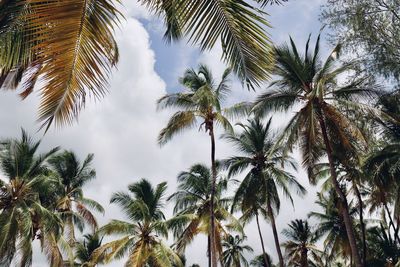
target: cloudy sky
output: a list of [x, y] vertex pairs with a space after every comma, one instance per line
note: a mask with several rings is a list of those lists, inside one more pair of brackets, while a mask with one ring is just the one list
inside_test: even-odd
[[[97, 179], [89, 183], [85, 189], [86, 195], [99, 201], [106, 209], [106, 214], [98, 217], [101, 224], [108, 222], [111, 218], [124, 219], [117, 207], [108, 203], [112, 192], [126, 189], [127, 185], [143, 177], [150, 179], [153, 184], [168, 180], [169, 194], [175, 190], [177, 174], [195, 163], [209, 163], [209, 140], [207, 135], [196, 130], [188, 131], [161, 148], [156, 144], [156, 137], [165, 124], [172, 112], [156, 112], [155, 101], [166, 93], [180, 90], [177, 80], [186, 68], [195, 67], [200, 63], [208, 64], [218, 76], [226, 67], [219, 61], [221, 52], [217, 49], [201, 55], [198, 50], [182, 42], [168, 46], [162, 41], [163, 27], [161, 22], [149, 14], [133, 0], [125, 0], [123, 8], [127, 18], [116, 33], [120, 50], [120, 62], [112, 77], [109, 95], [99, 102], [90, 102], [80, 116], [78, 122], [71, 126], [60, 129], [53, 129], [43, 137], [42, 151], [58, 145], [74, 151], [83, 159], [88, 153], [95, 153], [94, 166], [97, 172]], [[299, 45], [303, 45], [309, 33], [317, 35], [321, 26], [318, 20], [319, 11], [323, 0], [291, 0], [283, 6], [266, 7], [266, 11], [270, 14], [269, 19], [273, 27], [269, 32], [273, 41], [279, 43], [287, 40], [290, 34]], [[37, 115], [38, 98], [34, 95], [21, 102], [14, 92], [2, 91], [0, 99], [0, 111], [1, 137], [19, 137], [21, 127], [25, 128], [37, 139], [42, 138], [43, 132], [38, 132]], [[304, 218], [313, 206], [315, 190], [308, 185], [304, 173], [300, 171], [296, 176], [309, 189], [309, 193], [301, 203], [297, 202], [294, 209], [286, 200], [277, 219], [279, 231], [293, 218]], [[204, 267], [206, 260], [205, 237], [199, 237], [187, 250], [188, 263], [198, 263]], [[229, 103], [252, 99], [257, 93], [250, 93], [234, 81], [232, 96]], [[250, 224], [246, 229], [247, 241], [255, 250], [254, 256], [261, 253], [258, 237], [254, 225]], [[269, 224], [261, 224], [268, 252], [275, 256], [272, 234]], [[217, 142], [217, 158], [223, 158], [235, 152], [221, 140]], [[35, 253], [34, 267], [47, 266], [43, 257]], [[112, 262], [108, 266], [122, 266], [121, 262]], [[171, 215], [171, 205], [165, 213]], [[276, 127], [283, 126], [275, 119]]]

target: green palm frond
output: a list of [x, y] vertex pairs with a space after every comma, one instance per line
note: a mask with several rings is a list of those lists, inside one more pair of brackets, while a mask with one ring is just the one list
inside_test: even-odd
[[193, 112], [185, 111], [183, 112], [177, 112], [172, 116], [167, 125], [164, 129], [162, 129], [159, 135], [158, 140], [159, 144], [164, 144], [168, 142], [172, 137], [186, 129], [193, 128], [196, 122], [195, 114]]
[[152, 6], [156, 12], [162, 10], [165, 15], [166, 25], [170, 26], [167, 30], [166, 35], [168, 40], [174, 39], [184, 34], [189, 36], [189, 40], [195, 44], [199, 44], [202, 50], [209, 50], [218, 42], [222, 43], [223, 60], [228, 63], [241, 80], [251, 85], [257, 85], [262, 81], [269, 77], [270, 65], [272, 58], [270, 51], [270, 40], [268, 36], [265, 32], [264, 27], [269, 27], [268, 23], [263, 17], [264, 14], [244, 1], [233, 1], [229, 0], [217, 1], [204, 1], [194, 2], [186, 0], [179, 0], [175, 1], [142, 1]]

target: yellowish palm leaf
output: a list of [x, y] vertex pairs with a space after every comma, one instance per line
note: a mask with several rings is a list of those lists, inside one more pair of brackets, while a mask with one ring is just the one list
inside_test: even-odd
[[87, 96], [98, 98], [107, 91], [107, 79], [111, 69], [116, 63], [118, 59], [118, 51], [113, 35], [113, 27], [118, 16], [118, 12], [109, 0], [76, 0], [66, 1], [52, 0], [48, 1], [38, 0], [27, 0], [26, 3], [30, 5], [31, 12], [26, 15], [27, 27], [26, 31], [34, 33], [32, 38], [37, 44], [33, 47], [36, 57], [42, 64], [39, 74], [44, 77], [44, 84], [41, 89], [41, 102], [39, 110], [39, 120], [48, 128], [52, 122], [61, 125], [71, 122], [85, 103]]

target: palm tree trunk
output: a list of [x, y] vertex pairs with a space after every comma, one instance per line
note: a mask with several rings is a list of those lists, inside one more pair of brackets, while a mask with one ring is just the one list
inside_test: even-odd
[[309, 267], [308, 260], [308, 249], [305, 247], [303, 247], [301, 251], [301, 255], [300, 266], [303, 267]]
[[367, 247], [366, 244], [366, 232], [365, 225], [363, 217], [363, 203], [362, 199], [361, 194], [356, 183], [353, 180], [353, 185], [356, 196], [358, 200], [359, 208], [359, 217], [361, 228], [363, 250], [362, 253], [362, 265], [365, 266], [366, 260]]
[[262, 248], [263, 256], [265, 267], [270, 267], [269, 264], [266, 254], [265, 247], [264, 248], [264, 243], [261, 231], [259, 222], [258, 213], [256, 213], [256, 221], [258, 229], [258, 231], [259, 235]]
[[396, 227], [394, 235], [397, 236], [398, 236], [400, 224], [399, 226], [400, 221], [399, 223], [399, 219], [396, 215], [395, 221], [396, 219]]
[[394, 237], [396, 241], [400, 244], [400, 239], [398, 235], [398, 232], [396, 232], [396, 228], [392, 217], [390, 211], [390, 210], [387, 205], [387, 203], [384, 203], [384, 206], [389, 218], [389, 232], [390, 230], [390, 225], [391, 225], [393, 229], [395, 234]]
[[217, 172], [216, 168], [215, 155], [215, 138], [213, 128], [213, 127], [212, 123], [209, 129], [209, 132], [211, 140], [211, 159], [212, 181], [211, 191], [210, 212], [211, 227], [210, 242], [210, 246], [211, 266], [213, 267], [217, 267], [217, 252], [216, 248], [215, 227], [215, 214], [214, 205], [216, 186]]
[[283, 257], [280, 246], [278, 235], [277, 231], [276, 226], [274, 215], [272, 209], [269, 198], [267, 200], [267, 204], [268, 212], [270, 219], [274, 237], [275, 245], [277, 252], [279, 260], [279, 265], [280, 267], [284, 267], [284, 262]]
[[69, 239], [68, 242], [71, 247], [74, 247], [75, 245], [76, 240], [75, 237], [75, 231], [74, 226], [73, 219], [71, 215], [70, 214], [67, 218], [67, 220], [66, 224], [67, 224], [69, 229], [68, 236]]
[[331, 178], [334, 188], [339, 197], [341, 201], [343, 206], [342, 210], [342, 214], [346, 230], [347, 235], [349, 242], [353, 259], [356, 267], [363, 267], [358, 251], [354, 232], [352, 220], [349, 213], [349, 208], [346, 196], [340, 187], [337, 177], [336, 171], [334, 165], [331, 146], [330, 141], [328, 137], [327, 131], [324, 119], [320, 109], [320, 113], [318, 116], [319, 121], [328, 159], [329, 163]]
[[207, 254], [208, 258], [208, 267], [211, 267], [211, 246], [210, 246], [211, 244], [210, 235], [208, 235], [207, 239], [208, 243], [207, 241], [208, 252], [207, 250], [208, 256]]

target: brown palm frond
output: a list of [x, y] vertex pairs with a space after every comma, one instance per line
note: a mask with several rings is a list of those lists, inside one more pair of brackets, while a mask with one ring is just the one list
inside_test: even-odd
[[91, 211], [86, 208], [83, 204], [79, 203], [77, 203], [77, 211], [79, 215], [83, 217], [86, 222], [93, 228], [93, 230], [97, 229], [98, 226], [97, 221], [95, 217], [91, 212]]
[[109, 0], [80, 0], [64, 1], [52, 0], [48, 1], [38, 0], [25, 0], [26, 4], [30, 7], [31, 12], [24, 17], [27, 24], [25, 31], [32, 33], [32, 39], [36, 44], [33, 48], [36, 57], [42, 64], [39, 74], [43, 76], [44, 84], [41, 90], [41, 102], [39, 110], [39, 119], [47, 129], [54, 121], [57, 125], [70, 124], [84, 105], [87, 95], [97, 98], [103, 96], [107, 90], [107, 80], [111, 69], [116, 63], [118, 59], [118, 51], [113, 35], [113, 27], [120, 13]]

